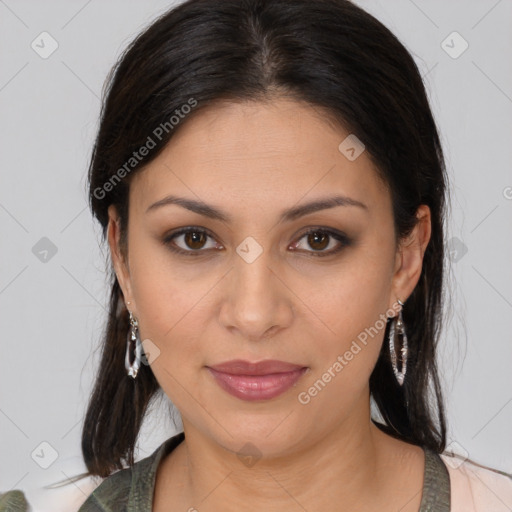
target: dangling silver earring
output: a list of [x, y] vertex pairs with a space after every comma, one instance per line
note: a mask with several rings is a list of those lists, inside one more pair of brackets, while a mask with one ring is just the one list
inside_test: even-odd
[[[407, 338], [403, 321], [402, 310], [401, 308], [397, 316], [391, 322], [389, 333], [389, 347], [393, 371], [399, 385], [402, 386], [404, 381], [407, 367], [407, 361], [408, 349]], [[397, 366], [397, 358], [395, 350], [395, 331], [397, 335], [402, 337], [401, 360], [401, 371], [398, 371]], [[404, 303], [397, 299], [398, 303], [403, 307]]]
[[[125, 359], [125, 367], [128, 373], [128, 375], [135, 379], [140, 367], [142, 348], [138, 327], [138, 322], [133, 316], [133, 314], [129, 310], [130, 320], [130, 324], [131, 326], [128, 332], [127, 339], [127, 343]], [[135, 359], [132, 365], [130, 362], [131, 342], [135, 342]]]

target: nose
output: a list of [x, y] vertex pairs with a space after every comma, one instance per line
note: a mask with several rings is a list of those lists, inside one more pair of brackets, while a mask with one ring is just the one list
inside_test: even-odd
[[242, 339], [253, 341], [265, 339], [290, 326], [293, 320], [293, 294], [285, 282], [285, 278], [280, 271], [273, 267], [269, 251], [264, 251], [253, 261], [247, 260], [237, 254], [234, 258], [234, 263], [233, 267], [226, 277], [223, 292], [223, 301], [220, 311], [220, 321], [223, 326]]

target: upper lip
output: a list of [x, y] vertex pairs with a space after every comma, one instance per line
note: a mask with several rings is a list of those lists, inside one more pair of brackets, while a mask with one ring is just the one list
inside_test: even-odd
[[224, 373], [236, 375], [264, 375], [289, 372], [304, 368], [304, 366], [276, 360], [266, 360], [258, 362], [253, 362], [241, 360], [232, 360], [214, 365], [210, 365], [209, 368]]

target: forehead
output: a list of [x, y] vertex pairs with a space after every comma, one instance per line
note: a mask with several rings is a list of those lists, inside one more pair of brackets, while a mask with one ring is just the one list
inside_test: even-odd
[[296, 202], [306, 195], [310, 198], [336, 191], [360, 200], [367, 198], [379, 202], [388, 200], [386, 187], [379, 178], [372, 161], [365, 150], [352, 161], [339, 147], [352, 134], [328, 120], [321, 110], [308, 104], [285, 98], [279, 98], [266, 102], [224, 102], [211, 105], [197, 112], [180, 125], [165, 149], [143, 170], [133, 177], [130, 194], [138, 208], [142, 208], [170, 193], [180, 191], [189, 196], [211, 197], [224, 204], [234, 199], [262, 201], [267, 205], [274, 199], [281, 209], [284, 198], [290, 198], [285, 202]]

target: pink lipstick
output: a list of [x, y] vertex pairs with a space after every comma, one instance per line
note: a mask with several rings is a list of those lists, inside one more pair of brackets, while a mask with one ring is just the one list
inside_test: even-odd
[[247, 401], [266, 400], [279, 396], [295, 384], [308, 368], [295, 364], [274, 360], [268, 360], [257, 362], [252, 362], [240, 360], [233, 360], [207, 367], [210, 372], [220, 387], [233, 396]]

